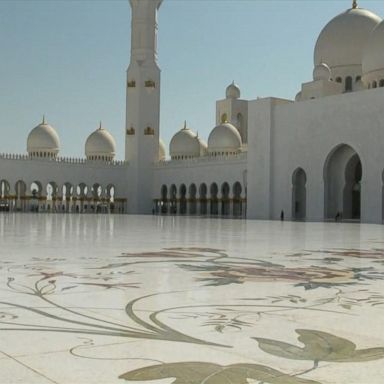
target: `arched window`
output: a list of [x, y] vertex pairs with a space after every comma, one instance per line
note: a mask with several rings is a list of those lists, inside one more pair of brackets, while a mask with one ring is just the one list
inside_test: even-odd
[[377, 82], [375, 81], [373, 81], [372, 86], [372, 88], [377, 88]]
[[353, 77], [350, 76], [346, 77], [345, 82], [345, 91], [347, 92], [352, 91], [352, 78]]
[[356, 83], [360, 81], [361, 80], [361, 76], [357, 76], [355, 80]]
[[337, 77], [336, 80], [337, 83], [342, 83], [342, 78], [341, 77]]
[[384, 87], [384, 79], [381, 79], [379, 83], [379, 87]]
[[226, 113], [223, 113], [221, 116], [221, 123], [225, 123], [228, 122], [228, 117]]

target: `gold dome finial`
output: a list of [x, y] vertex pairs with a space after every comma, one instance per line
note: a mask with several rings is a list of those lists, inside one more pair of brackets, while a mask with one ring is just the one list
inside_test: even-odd
[[186, 130], [187, 128], [187, 122], [185, 119], [184, 124], [184, 125], [183, 129]]
[[102, 128], [102, 122], [100, 119], [99, 126], [99, 130], [103, 129]]
[[46, 124], [45, 113], [43, 116], [42, 124], [45, 125]]
[[354, 9], [358, 8], [358, 5], [357, 0], [353, 0], [352, 7], [352, 9]]

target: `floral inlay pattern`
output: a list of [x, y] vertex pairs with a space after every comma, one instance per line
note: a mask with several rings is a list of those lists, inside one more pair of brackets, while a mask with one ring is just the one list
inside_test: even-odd
[[[368, 339], [364, 347], [359, 347], [348, 336], [336, 334], [320, 326], [291, 329], [298, 334], [298, 344], [265, 335], [263, 329], [271, 324], [286, 324], [298, 322], [302, 318], [330, 317], [351, 323], [363, 311], [381, 311], [384, 306], [384, 292], [380, 289], [384, 276], [384, 250], [375, 248], [366, 250], [330, 249], [315, 251], [305, 250], [276, 257], [239, 257], [224, 250], [201, 247], [175, 247], [148, 252], [129, 252], [103, 259], [92, 256], [82, 258], [74, 269], [61, 257], [31, 258], [27, 264], [3, 259], [0, 266], [5, 283], [2, 288], [8, 299], [0, 299], [0, 337], [4, 332], [66, 334], [73, 338], [73, 345], [67, 353], [74, 358], [95, 361], [131, 362], [137, 368], [114, 371], [116, 380], [145, 381], [168, 379], [177, 384], [221, 384], [225, 381], [240, 384], [253, 380], [259, 383], [282, 384], [322, 384], [329, 364], [364, 363], [383, 359], [384, 355], [384, 342], [371, 346]], [[129, 351], [119, 352], [119, 344], [136, 342], [149, 343], [159, 350], [172, 343], [185, 357], [165, 359], [158, 353], [148, 353], [148, 348], [137, 356]], [[214, 349], [217, 357], [225, 353], [246, 356], [229, 364], [213, 358], [200, 360], [192, 359], [188, 348]], [[78, 297], [98, 297], [99, 306], [87, 305], [71, 298]], [[111, 342], [107, 352], [100, 353], [107, 337], [121, 342]], [[300, 362], [290, 369], [280, 360]], [[160, 291], [156, 288], [160, 281], [170, 281]], [[110, 306], [108, 297], [119, 297]], [[246, 350], [238, 349], [241, 341]]]

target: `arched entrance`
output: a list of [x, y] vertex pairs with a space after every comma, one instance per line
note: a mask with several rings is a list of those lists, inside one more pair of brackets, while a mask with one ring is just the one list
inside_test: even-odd
[[161, 194], [160, 209], [160, 213], [164, 214], [168, 213], [168, 189], [166, 185], [162, 185], [161, 190]]
[[11, 208], [10, 187], [10, 183], [6, 180], [1, 180], [0, 183], [0, 211], [9, 211]]
[[175, 185], [173, 183], [170, 188], [170, 213], [173, 214], [177, 214], [177, 189]]
[[199, 191], [200, 209], [200, 215], [207, 215], [208, 212], [207, 207], [208, 203], [207, 196], [207, 185], [204, 183], [203, 182], [200, 186]]
[[182, 184], [179, 189], [180, 207], [180, 214], [185, 215], [187, 212], [187, 201], [186, 196], [187, 190], [185, 184]]
[[236, 217], [242, 216], [242, 201], [241, 199], [242, 187], [240, 182], [236, 182], [233, 186], [233, 215]]
[[196, 201], [197, 188], [195, 184], [191, 184], [189, 188], [189, 214], [194, 215], [197, 213], [197, 199]]
[[361, 215], [361, 192], [362, 168], [361, 159], [355, 150], [348, 145], [342, 144], [334, 149], [327, 158], [324, 168], [324, 182], [325, 194], [324, 198], [325, 218], [330, 219], [338, 218], [359, 220]]
[[295, 220], [304, 220], [306, 217], [306, 185], [307, 179], [305, 171], [301, 168], [297, 168], [293, 173], [292, 180], [292, 218]]
[[222, 197], [221, 202], [221, 214], [222, 216], [226, 216], [230, 215], [230, 188], [228, 183], [226, 182], [222, 184], [221, 189], [221, 193]]
[[26, 195], [27, 187], [25, 182], [21, 180], [18, 180], [15, 185], [16, 199], [16, 210], [19, 211], [25, 211], [26, 209]]
[[210, 214], [213, 215], [218, 215], [218, 187], [216, 183], [212, 183], [210, 189]]

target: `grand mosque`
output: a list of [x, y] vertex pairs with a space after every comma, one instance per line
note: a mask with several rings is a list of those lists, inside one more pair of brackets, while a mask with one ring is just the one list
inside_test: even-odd
[[115, 161], [115, 139], [101, 124], [85, 141], [85, 159], [59, 157], [60, 140], [56, 131], [45, 119], [30, 132], [27, 141], [27, 154], [0, 154], [0, 209], [10, 211], [105, 213], [222, 216], [256, 219], [279, 219], [283, 214], [286, 219], [315, 221], [332, 220], [336, 217], [370, 223], [382, 223], [384, 216], [384, 24], [381, 17], [353, 2], [352, 7], [333, 18], [322, 30], [315, 45], [313, 79], [303, 84], [294, 100], [271, 97], [254, 100], [242, 100], [239, 86], [232, 82], [226, 89], [224, 98], [216, 102], [216, 124], [206, 141], [186, 125], [174, 135], [169, 144], [169, 159], [160, 136], [160, 70], [157, 63], [157, 16], [162, 0], [130, 0], [132, 11], [131, 58], [127, 73], [126, 94], [125, 160]]

